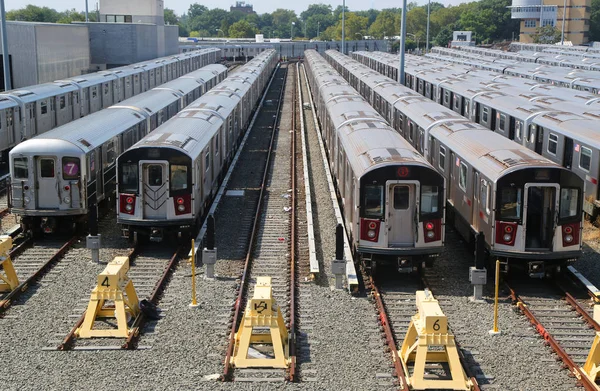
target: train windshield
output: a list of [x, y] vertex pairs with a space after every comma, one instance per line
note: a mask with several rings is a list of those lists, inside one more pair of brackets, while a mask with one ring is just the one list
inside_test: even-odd
[[119, 184], [120, 192], [137, 192], [138, 188], [138, 164], [134, 163], [126, 163], [121, 165], [121, 180]]
[[365, 212], [364, 217], [373, 218], [383, 218], [384, 199], [384, 195], [383, 186], [365, 186], [364, 205], [364, 210]]
[[560, 194], [560, 218], [562, 219], [576, 216], [578, 211], [578, 196], [579, 190], [574, 188], [562, 188]]
[[171, 184], [171, 191], [174, 191], [187, 189], [187, 166], [183, 165], [171, 165], [171, 176], [170, 180]]
[[522, 189], [513, 187], [505, 187], [500, 190], [499, 215], [499, 220], [517, 220], [521, 219], [522, 209]]
[[19, 158], [14, 158], [13, 163], [13, 177], [16, 179], [28, 179], [28, 158], [26, 157], [17, 157]]
[[421, 185], [421, 203], [420, 201], [421, 214], [422, 216], [432, 214], [436, 214], [439, 209], [439, 187], [431, 185]]

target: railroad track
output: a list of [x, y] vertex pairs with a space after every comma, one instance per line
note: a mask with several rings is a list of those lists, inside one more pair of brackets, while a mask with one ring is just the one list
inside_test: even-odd
[[[57, 266], [58, 262], [73, 245], [78, 240], [76, 235], [67, 240], [53, 239], [42, 240], [33, 242], [33, 239], [27, 239], [23, 241], [11, 250], [11, 258], [20, 283], [16, 288], [9, 293], [0, 294], [0, 316], [8, 317], [5, 313], [9, 307], [27, 291], [30, 287], [36, 283], [52, 269], [58, 273], [65, 267]], [[10, 315], [15, 318], [18, 315]]]
[[[179, 247], [174, 251], [163, 245], [150, 244], [141, 249], [139, 244], [127, 254], [130, 260], [130, 268], [127, 276], [133, 281], [139, 300], [146, 299], [152, 303], [158, 305], [162, 294], [168, 283], [170, 276], [176, 267], [183, 249]], [[67, 333], [56, 333], [65, 337], [61, 340], [48, 340], [49, 346], [42, 349], [51, 351], [58, 350], [117, 350], [150, 349], [150, 345], [139, 345], [138, 341], [142, 334], [152, 334], [158, 319], [148, 319], [142, 311], [136, 318], [130, 320], [129, 327], [133, 330], [126, 339], [104, 338], [93, 338], [85, 339], [77, 338], [77, 330], [83, 323], [90, 294], [81, 298], [80, 305], [73, 309], [73, 313], [69, 315], [69, 319], [76, 319], [74, 324]], [[111, 328], [115, 326], [112, 322], [96, 322], [94, 326], [98, 329]], [[115, 341], [121, 342], [115, 345]], [[167, 309], [163, 308], [163, 312]]]
[[[265, 103], [253, 131], [263, 136], [263, 142], [269, 133], [269, 146], [261, 151], [260, 156], [265, 162], [259, 183], [251, 185], [256, 179], [256, 173], [246, 182], [246, 186], [253, 186], [258, 192], [251, 225], [246, 242], [243, 268], [235, 302], [232, 309], [233, 315], [228, 338], [223, 379], [247, 382], [296, 381], [295, 333], [295, 303], [296, 299], [295, 266], [295, 177], [295, 136], [297, 97], [295, 70], [293, 64], [286, 64], [279, 69], [266, 96]], [[232, 368], [231, 364], [234, 350], [234, 339], [248, 299], [253, 293], [255, 277], [268, 276], [272, 278], [273, 295], [283, 314], [289, 333], [291, 366], [289, 370], [249, 369]], [[286, 96], [286, 80], [291, 80], [292, 84], [291, 126], [289, 131], [276, 131], [280, 126], [287, 128], [287, 124], [280, 123], [283, 101]], [[254, 165], [256, 165], [258, 148], [251, 144], [246, 146], [250, 153], [254, 150]]]
[[[377, 273], [382, 277], [376, 278], [366, 273], [363, 264], [361, 268], [366, 291], [369, 291], [376, 307], [378, 324], [385, 342], [385, 351], [390, 354], [392, 361], [392, 374], [397, 380], [397, 385], [404, 391], [409, 391], [407, 380], [408, 375], [404, 370], [398, 352], [401, 347], [409, 327], [412, 316], [416, 315], [415, 297], [418, 290], [431, 289], [426, 277], [422, 274], [416, 275], [397, 274], [392, 269], [388, 274], [381, 270]], [[445, 380], [450, 378], [448, 369], [442, 366], [434, 364], [428, 364], [426, 368], [427, 372], [427, 378], [434, 380]], [[459, 345], [459, 354], [463, 368], [473, 385], [471, 390], [479, 390], [478, 381], [472, 376]], [[453, 310], [450, 302], [437, 298], [445, 315]], [[408, 368], [411, 373], [414, 369], [411, 364]]]
[[596, 331], [600, 331], [600, 325], [593, 320], [592, 316], [585, 307], [586, 291], [577, 286], [566, 281], [534, 280], [528, 279], [511, 281], [506, 284], [513, 302], [557, 355], [564, 365], [575, 378], [578, 385], [583, 386], [585, 390], [598, 390], [596, 386], [583, 375], [580, 368], [585, 362], [594, 338]]

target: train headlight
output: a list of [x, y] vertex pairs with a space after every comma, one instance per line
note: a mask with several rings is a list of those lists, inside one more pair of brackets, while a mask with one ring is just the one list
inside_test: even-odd
[[429, 239], [433, 239], [435, 235], [436, 234], [432, 231], [427, 231], [427, 234], [426, 234]]
[[125, 205], [125, 209], [127, 212], [131, 212], [133, 209], [133, 205], [131, 204], [127, 204]]
[[180, 212], [184, 212], [185, 210], [185, 206], [181, 204], [177, 206], [178, 211]]
[[29, 197], [24, 197], [24, 200], [27, 205], [30, 201], [31, 201]]
[[506, 242], [510, 242], [512, 238], [513, 237], [509, 234], [505, 234], [503, 237], [503, 240]]
[[376, 234], [374, 230], [370, 230], [367, 232], [367, 236], [371, 239], [375, 238]]
[[567, 243], [571, 243], [573, 240], [573, 236], [569, 234], [564, 237], [564, 241]]
[[66, 203], [70, 203], [71, 201], [70, 197], [66, 196], [68, 197], [64, 197], [63, 201]]

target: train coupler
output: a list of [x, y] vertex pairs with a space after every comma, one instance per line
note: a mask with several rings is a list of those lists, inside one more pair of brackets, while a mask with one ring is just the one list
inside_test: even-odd
[[10, 251], [12, 248], [12, 238], [9, 236], [0, 236], [0, 292], [10, 292], [16, 288], [19, 284], [19, 280], [10, 257]]
[[529, 277], [534, 278], [542, 279], [545, 275], [545, 262], [543, 261], [532, 261], [528, 263], [528, 273]]
[[413, 263], [411, 259], [403, 258], [398, 257], [397, 262], [397, 269], [399, 273], [408, 274], [413, 273], [414, 269]]
[[[133, 317], [137, 316], [140, 311], [138, 297], [132, 281], [127, 275], [129, 268], [129, 257], [115, 257], [98, 276], [96, 287], [92, 291], [91, 296], [82, 325], [76, 331], [76, 335], [80, 338], [109, 337], [122, 338], [127, 338], [132, 330], [128, 328], [127, 321], [127, 313]], [[117, 329], [94, 329], [94, 325], [98, 318], [105, 318], [116, 319]], [[106, 301], [114, 302], [114, 306], [105, 306]]]
[[160, 242], [163, 240], [163, 236], [164, 234], [163, 229], [159, 228], [151, 228], [150, 233], [149, 240], [152, 242]]
[[[471, 390], [472, 382], [467, 376], [461, 364], [456, 344], [453, 335], [449, 333], [447, 317], [443, 313], [438, 302], [429, 291], [429, 290], [416, 292], [416, 304], [419, 312], [412, 318], [401, 348], [398, 353], [406, 374], [409, 387], [416, 390], [434, 389]], [[438, 363], [448, 368], [443, 379], [436, 379], [426, 378], [426, 364]], [[412, 374], [409, 370], [409, 364], [413, 364]]]
[[[231, 361], [233, 366], [240, 368], [256, 367], [267, 368], [288, 368], [290, 361], [289, 355], [288, 334], [282, 314], [272, 295], [271, 277], [257, 277], [257, 281], [252, 299], [248, 302], [240, 325], [235, 337], [235, 343], [233, 355]], [[272, 345], [272, 351], [259, 354], [260, 358], [252, 358], [250, 353], [251, 345], [260, 345]]]

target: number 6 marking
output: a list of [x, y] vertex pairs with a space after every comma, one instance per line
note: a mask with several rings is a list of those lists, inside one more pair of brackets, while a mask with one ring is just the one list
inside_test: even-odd
[[438, 319], [434, 322], [433, 326], [433, 330], [435, 331], [439, 331], [441, 327], [439, 323], [440, 320]]

